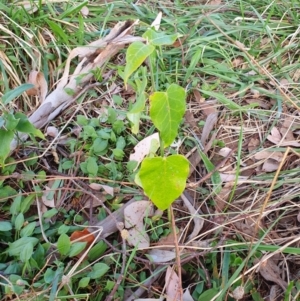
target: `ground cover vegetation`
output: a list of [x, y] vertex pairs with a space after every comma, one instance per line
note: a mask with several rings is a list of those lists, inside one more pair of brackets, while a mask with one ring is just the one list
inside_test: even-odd
[[300, 177], [299, 66], [299, 1], [221, 1], [39, 1], [1, 1], [0, 6], [0, 249], [0, 298], [4, 300], [152, 300], [299, 300], [300, 290], [299, 273], [299, 181]]

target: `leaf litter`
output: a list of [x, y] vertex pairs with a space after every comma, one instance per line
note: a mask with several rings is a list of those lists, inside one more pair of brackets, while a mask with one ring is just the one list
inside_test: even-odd
[[[220, 175], [223, 183], [220, 192], [212, 192], [210, 179], [195, 189], [195, 204], [189, 215], [190, 223], [195, 223], [195, 214], [201, 213], [196, 220], [200, 220], [200, 224], [196, 225], [190, 233], [190, 239], [200, 235], [204, 239], [199, 239], [197, 248], [210, 247], [211, 232], [222, 241], [222, 233], [234, 239], [239, 235], [247, 243], [259, 238], [255, 230], [255, 220], [252, 215], [261, 207], [273, 175], [278, 169], [282, 160], [291, 161], [296, 157], [291, 154], [285, 158], [287, 146], [298, 148], [299, 144], [296, 122], [298, 116], [287, 115], [271, 128], [270, 121], [270, 115], [255, 117], [251, 120], [245, 115], [241, 121], [234, 113], [230, 113], [227, 106], [222, 107], [213, 93], [206, 94], [203, 88], [200, 93], [198, 89], [193, 90], [195, 104], [191, 100], [193, 121], [193, 128], [199, 123], [203, 122], [204, 127], [198, 129], [202, 142], [208, 146], [205, 150], [208, 159], [220, 170]], [[56, 88], [60, 91], [55, 93], [55, 99], [50, 97], [51, 111], [49, 104], [31, 118], [41, 128], [65, 108], [76, 100], [76, 93], [80, 93], [74, 85], [75, 79], [78, 75], [99, 66], [108, 59], [111, 49], [105, 41], [100, 40], [86, 47], [79, 47], [70, 53], [62, 80]], [[122, 210], [116, 210], [117, 214], [104, 220], [103, 226], [107, 226], [105, 237], [117, 232], [116, 227], [109, 223], [116, 220], [125, 221], [125, 228], [135, 240], [128, 241], [129, 244], [147, 249], [153, 244], [145, 230], [145, 217], [150, 217], [145, 209], [149, 204], [147, 200], [143, 205], [138, 209], [129, 205], [122, 216]], [[281, 201], [280, 206], [273, 205], [281, 195], [288, 194], [290, 185], [281, 179], [266, 207], [263, 219], [259, 223], [263, 230], [267, 229], [266, 224], [270, 220], [280, 224], [271, 214], [273, 210], [279, 214], [282, 206], [287, 210], [291, 206], [297, 206], [297, 192], [289, 197], [290, 203]], [[267, 281], [278, 284], [282, 290], [286, 290], [287, 282], [280, 277], [282, 270], [278, 267], [278, 263], [269, 259], [260, 263], [259, 274]], [[226, 95], [227, 99], [252, 105], [268, 110], [277, 102], [273, 100], [267, 102], [263, 93], [251, 88], [239, 99]], [[165, 279], [167, 300], [176, 300], [178, 288], [178, 275], [169, 267]], [[198, 155], [192, 166], [189, 181], [194, 182], [207, 174], [206, 168]], [[154, 249], [145, 254], [150, 255], [152, 251], [157, 250], [152, 256], [155, 263], [172, 261], [176, 256], [176, 252], [160, 249]], [[246, 76], [250, 79], [259, 75], [256, 71], [247, 71], [248, 66], [243, 58], [236, 56], [231, 62], [234, 68], [238, 68]], [[136, 145], [134, 160], [141, 163], [142, 158], [152, 152], [146, 137], [141, 143]], [[137, 39], [131, 36], [128, 28], [111, 41], [119, 51], [119, 46]], [[41, 103], [48, 103], [50, 99], [43, 101], [45, 93], [36, 83], [36, 89], [32, 95], [36, 95]], [[78, 55], [81, 60], [73, 74], [69, 75], [69, 68], [71, 61]], [[298, 174], [286, 167], [283, 177], [292, 180]], [[243, 139], [240, 149], [241, 157], [238, 157], [238, 135], [243, 130]], [[90, 188], [98, 190], [106, 189], [102, 184], [90, 183]], [[217, 154], [223, 157], [231, 156], [219, 167]], [[75, 92], [75, 97], [67, 94], [62, 90], [71, 87]], [[280, 84], [286, 91], [290, 86], [287, 81], [281, 80]], [[236, 44], [244, 51], [248, 49], [241, 41]], [[247, 113], [255, 115], [258, 111], [257, 107]], [[54, 198], [48, 200], [49, 207], [54, 206]], [[259, 80], [258, 89], [265, 84], [265, 80]], [[53, 128], [53, 132], [48, 135], [54, 138], [58, 135]], [[108, 186], [106, 192], [112, 196], [113, 191]], [[274, 231], [280, 233], [280, 228], [273, 225]], [[219, 5], [222, 1], [211, 1], [215, 5]], [[207, 231], [207, 225], [212, 226], [213, 231]], [[273, 241], [268, 234], [265, 241]], [[178, 217], [182, 208], [178, 205]], [[119, 25], [115, 28], [116, 32], [123, 25]], [[232, 227], [237, 232], [231, 235]], [[225, 89], [233, 87], [230, 83]], [[158, 27], [160, 21], [153, 25]], [[60, 97], [61, 104], [56, 103]], [[214, 128], [219, 130], [212, 134]], [[250, 175], [244, 175], [248, 170]], [[104, 201], [100, 199], [99, 206]], [[46, 188], [45, 197], [49, 188]], [[123, 92], [121, 87], [118, 92]], [[181, 224], [180, 219], [176, 223]], [[223, 105], [226, 100], [222, 99]]]

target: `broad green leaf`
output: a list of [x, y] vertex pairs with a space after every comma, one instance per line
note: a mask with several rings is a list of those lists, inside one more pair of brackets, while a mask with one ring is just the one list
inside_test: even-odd
[[91, 262], [101, 257], [104, 252], [106, 251], [107, 247], [106, 243], [101, 240], [101, 241], [97, 243], [97, 244], [92, 247], [88, 254], [88, 258], [90, 262]]
[[29, 243], [27, 244], [23, 247], [23, 248], [20, 253], [20, 260], [25, 263], [27, 261], [32, 257], [33, 251], [33, 245]]
[[81, 253], [85, 248], [87, 244], [87, 242], [76, 242], [74, 243], [73, 243], [70, 250], [69, 257], [73, 257]]
[[186, 107], [185, 97], [186, 97], [184, 89], [176, 84], [171, 84], [166, 92], [157, 92], [153, 93], [150, 97], [150, 116], [154, 124], [159, 131], [162, 139], [165, 144], [165, 147], [168, 147], [174, 140], [177, 135], [178, 131], [178, 127], [184, 115]]
[[91, 278], [92, 279], [98, 279], [102, 277], [109, 269], [109, 266], [103, 263], [96, 263], [92, 268], [92, 270], [87, 276]]
[[81, 278], [78, 284], [78, 288], [83, 288], [87, 287], [90, 281], [90, 277], [85, 277]]
[[185, 188], [187, 178], [189, 171], [189, 162], [183, 155], [172, 155], [168, 157], [147, 158], [143, 160], [139, 174], [140, 180], [145, 193], [159, 209], [163, 210], [167, 209], [176, 198], [179, 197]]
[[12, 229], [12, 224], [10, 222], [6, 221], [1, 221], [0, 224], [0, 231], [4, 232], [9, 231]]
[[[222, 186], [222, 181], [220, 175], [218, 171], [216, 171], [212, 174], [211, 179], [214, 187], [214, 191], [217, 195], [221, 190]], [[203, 152], [199, 151], [200, 156], [203, 161], [206, 168], [208, 172], [214, 171], [215, 167], [211, 161], [209, 159]]]
[[59, 252], [62, 255], [67, 255], [71, 247], [71, 242], [69, 236], [63, 233], [63, 235], [62, 233], [58, 239], [57, 244], [57, 248]]
[[16, 218], [15, 221], [15, 228], [18, 232], [21, 229], [24, 223], [24, 215], [21, 213], [19, 213]]
[[0, 202], [4, 202], [8, 200], [6, 199], [12, 196], [15, 196], [17, 194], [16, 190], [11, 187], [7, 185], [6, 186], [0, 187]]
[[26, 244], [32, 244], [33, 248], [39, 241], [37, 238], [33, 237], [22, 237], [14, 242], [9, 244], [9, 248], [5, 251], [8, 252], [10, 256], [18, 256]]
[[0, 165], [3, 165], [5, 160], [9, 154], [10, 152], [10, 144], [14, 137], [14, 132], [12, 131], [8, 131], [4, 129], [0, 129], [0, 142], [1, 140], [0, 147]]
[[219, 101], [229, 109], [232, 110], [243, 110], [245, 109], [231, 100], [227, 98], [223, 95], [222, 94], [211, 91], [200, 90], [201, 92], [210, 96], [217, 99]]
[[5, 127], [6, 129], [11, 131], [15, 129], [19, 121], [19, 119], [16, 119], [14, 114], [10, 113], [5, 115], [5, 122], [6, 120]]
[[58, 212], [59, 211], [55, 208], [51, 208], [53, 209], [48, 210], [43, 214], [43, 218], [50, 218], [57, 214]]
[[24, 84], [20, 86], [10, 91], [9, 91], [2, 96], [2, 103], [6, 105], [7, 104], [18, 97], [24, 92], [34, 87], [34, 85], [30, 84]]
[[46, 139], [45, 138], [42, 132], [38, 129], [28, 120], [27, 116], [21, 113], [17, 113], [16, 112], [15, 117], [19, 119], [19, 121], [16, 127], [16, 130], [20, 131], [18, 132], [23, 132], [29, 134], [31, 134], [42, 139]]
[[212, 300], [214, 296], [215, 296], [220, 292], [217, 289], [213, 288], [207, 290], [199, 296], [198, 300], [205, 301], [210, 301]]
[[23, 237], [28, 237], [32, 235], [33, 231], [34, 231], [36, 226], [36, 222], [34, 222], [36, 221], [32, 222], [25, 226], [20, 232], [20, 236]]
[[98, 171], [98, 166], [96, 158], [92, 157], [90, 157], [86, 160], [87, 166], [86, 164], [86, 168], [89, 174], [93, 176], [96, 176]]
[[127, 82], [127, 81], [130, 76], [144, 61], [154, 50], [155, 48], [154, 46], [145, 44], [139, 41], [132, 43], [128, 48], [126, 54], [126, 64], [124, 72], [124, 82], [126, 86]]
[[148, 29], [143, 35], [143, 38], [148, 39], [148, 40], [152, 45], [156, 46], [171, 45], [175, 42], [177, 38], [181, 36], [180, 34], [167, 35], [163, 32], [158, 32], [152, 29]]

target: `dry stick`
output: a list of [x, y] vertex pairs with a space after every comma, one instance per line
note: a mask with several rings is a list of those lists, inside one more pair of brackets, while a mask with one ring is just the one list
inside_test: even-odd
[[183, 293], [182, 284], [181, 265], [180, 252], [177, 239], [176, 230], [175, 219], [172, 205], [170, 208], [170, 209], [172, 225], [172, 230], [174, 234], [174, 241], [176, 256], [176, 260], [179, 283], [178, 285], [179, 291], [179, 296], [181, 301], [183, 300]]

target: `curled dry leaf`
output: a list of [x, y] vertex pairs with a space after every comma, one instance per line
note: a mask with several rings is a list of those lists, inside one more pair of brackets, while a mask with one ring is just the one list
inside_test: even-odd
[[152, 22], [151, 27], [152, 27], [157, 31], [159, 30], [161, 22], [162, 16], [162, 12], [159, 12], [154, 21]]
[[166, 300], [169, 301], [175, 301], [180, 300], [180, 292], [181, 288], [180, 285], [179, 278], [175, 271], [169, 266], [167, 269], [166, 274], [165, 280], [166, 286]]
[[232, 150], [231, 148], [225, 147], [219, 150], [219, 155], [220, 155], [225, 158], [226, 157], [229, 155]]
[[212, 113], [208, 115], [204, 125], [201, 138], [201, 142], [204, 147], [206, 141], [208, 137], [215, 125], [218, 119], [218, 114], [216, 113]]
[[182, 199], [185, 205], [188, 209], [192, 216], [192, 219], [194, 223], [194, 225], [192, 233], [190, 234], [188, 239], [191, 240], [195, 238], [199, 233], [203, 227], [204, 223], [204, 219], [199, 216], [199, 214], [198, 210], [195, 209], [189, 200], [184, 193], [181, 196]]
[[135, 246], [141, 249], [149, 247], [150, 243], [149, 235], [145, 232], [144, 219], [145, 217], [152, 216], [154, 210], [152, 202], [148, 201], [138, 201], [131, 204], [125, 208], [124, 212], [125, 228], [128, 229], [128, 236], [127, 240], [130, 245]]
[[233, 182], [237, 181], [237, 184], [239, 184], [243, 182], [249, 178], [250, 177], [244, 176], [238, 176], [237, 180], [235, 174], [232, 174], [220, 173], [220, 176], [223, 183], [226, 182]]
[[41, 198], [44, 205], [51, 208], [55, 208], [55, 202], [53, 192], [51, 188], [47, 186], [44, 187], [45, 189]]
[[289, 146], [300, 147], [300, 143], [296, 141], [289, 141], [283, 140], [282, 142], [282, 137], [280, 132], [277, 127], [273, 127], [271, 131], [271, 134], [267, 136], [267, 139], [271, 142], [275, 144], [279, 147], [280, 146]]
[[129, 160], [132, 161], [137, 161], [139, 165], [143, 160], [145, 156], [149, 155], [151, 153], [155, 153], [159, 147], [159, 135], [158, 133], [154, 133], [140, 141], [134, 148], [134, 153], [130, 155]]
[[113, 187], [110, 187], [110, 186], [97, 183], [92, 183], [89, 185], [91, 189], [99, 191], [103, 189], [106, 193], [112, 196], [114, 196], [114, 191]]
[[89, 10], [87, 6], [83, 6], [85, 7], [82, 7], [81, 11], [80, 9], [81, 14], [85, 17], [89, 15]]
[[273, 152], [262, 150], [254, 155], [254, 158], [257, 160], [270, 159], [274, 160], [278, 162], [281, 162], [283, 157], [284, 156], [282, 152]]
[[162, 263], [170, 261], [176, 258], [176, 252], [174, 251], [158, 249], [152, 249], [148, 252], [147, 257], [149, 257], [151, 262], [156, 263]]
[[243, 298], [245, 293], [244, 287], [241, 286], [237, 286], [239, 287], [236, 287], [232, 293], [232, 297], [236, 300], [239, 300]]
[[41, 104], [45, 100], [48, 90], [48, 86], [43, 73], [41, 72], [35, 71], [31, 71], [29, 75], [28, 83], [32, 84], [35, 86], [34, 87], [26, 91], [29, 96], [38, 96]]
[[194, 301], [194, 300], [191, 295], [189, 289], [190, 288], [187, 288], [184, 293], [183, 296], [183, 301]]
[[49, 126], [48, 128], [47, 126], [46, 132], [46, 136], [49, 136], [54, 138], [57, 137], [58, 133], [59, 132], [57, 128], [53, 126]]
[[262, 167], [262, 171], [268, 172], [272, 172], [278, 170], [280, 164], [279, 162], [272, 159], [267, 159], [264, 163]]
[[261, 261], [259, 267], [259, 271], [261, 275], [265, 280], [274, 282], [275, 283], [279, 285], [283, 290], [284, 291], [286, 291], [288, 284], [288, 283], [283, 280], [280, 276], [280, 269], [271, 258], [267, 260], [263, 260], [262, 263]]

